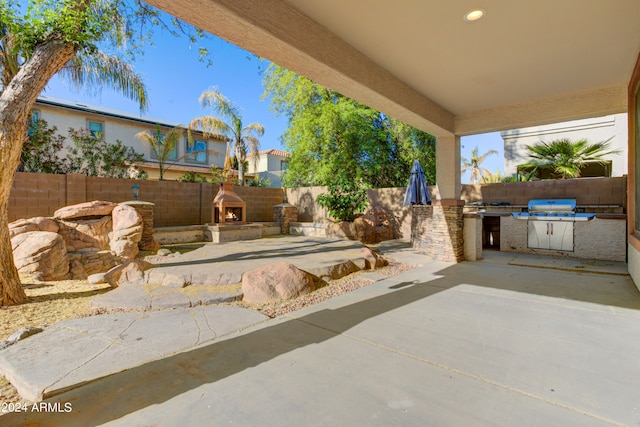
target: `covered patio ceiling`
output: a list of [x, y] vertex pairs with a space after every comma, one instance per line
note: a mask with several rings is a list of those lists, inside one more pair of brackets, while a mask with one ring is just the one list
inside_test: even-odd
[[[474, 134], [623, 112], [628, 108], [626, 90], [640, 47], [640, 0], [526, 0], [521, 1], [505, 0], [316, 0], [149, 0], [148, 2], [233, 43], [379, 110], [438, 136]], [[486, 10], [486, 16], [476, 22], [465, 22], [463, 14], [478, 8]]]

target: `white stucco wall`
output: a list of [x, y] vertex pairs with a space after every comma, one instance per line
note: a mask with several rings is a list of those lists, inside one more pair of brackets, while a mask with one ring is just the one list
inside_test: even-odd
[[627, 115], [625, 113], [595, 118], [559, 123], [551, 125], [532, 127], [502, 132], [504, 143], [504, 176], [510, 176], [516, 173], [518, 165], [529, 162], [527, 145], [533, 145], [541, 141], [548, 142], [563, 138], [567, 138], [574, 141], [584, 138], [593, 143], [604, 141], [611, 138], [611, 149], [619, 149], [621, 153], [606, 157], [612, 161], [612, 176], [621, 176], [627, 174]]
[[282, 186], [281, 181], [283, 172], [282, 169], [282, 162], [288, 159], [287, 157], [267, 152], [261, 152], [256, 163], [250, 157], [248, 167], [249, 173], [258, 175], [264, 179], [268, 179], [271, 183], [270, 187], [278, 188]]

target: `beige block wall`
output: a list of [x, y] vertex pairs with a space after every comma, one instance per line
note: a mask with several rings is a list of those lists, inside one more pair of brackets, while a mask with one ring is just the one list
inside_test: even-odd
[[476, 202], [495, 203], [501, 203], [505, 202], [515, 206], [526, 206], [530, 199], [550, 199], [567, 198], [576, 199], [577, 205], [582, 206], [607, 205], [615, 205], [626, 208], [626, 177], [612, 177], [610, 178], [587, 178], [560, 180], [549, 180], [525, 182], [487, 184], [479, 185], [466, 184], [462, 186], [461, 198], [468, 203]]
[[[55, 211], [63, 206], [96, 200], [104, 200], [118, 203], [133, 199], [131, 187], [137, 183], [140, 188], [140, 200], [154, 203], [154, 227], [204, 224], [211, 222], [211, 203], [218, 190], [218, 186], [206, 183], [185, 183], [174, 181], [137, 181], [124, 179], [89, 177], [82, 175], [61, 175], [26, 173], [16, 173], [9, 200], [9, 221], [37, 216], [52, 216]], [[247, 220], [257, 222], [273, 222], [273, 206], [282, 202], [282, 190], [275, 188], [239, 187], [234, 188], [247, 204]]]
[[56, 210], [66, 205], [66, 179], [65, 175], [55, 175], [31, 173], [16, 173], [10, 195], [8, 207], [10, 221], [21, 218], [28, 218], [38, 216], [52, 216]]

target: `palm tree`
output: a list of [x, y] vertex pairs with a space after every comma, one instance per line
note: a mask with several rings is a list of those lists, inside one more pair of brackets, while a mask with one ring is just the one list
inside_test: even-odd
[[240, 185], [244, 185], [244, 165], [249, 151], [252, 155], [254, 162], [258, 160], [258, 153], [260, 146], [259, 138], [264, 134], [264, 126], [258, 123], [252, 123], [243, 127], [242, 116], [239, 108], [215, 88], [204, 91], [198, 100], [204, 108], [211, 108], [219, 117], [211, 115], [198, 117], [189, 122], [189, 130], [201, 130], [204, 136], [225, 136], [228, 140], [224, 167], [225, 171], [230, 171], [232, 163], [232, 153], [235, 154], [238, 164], [238, 181]]
[[480, 156], [478, 154], [478, 145], [472, 151], [470, 159], [462, 158], [462, 165], [461, 172], [464, 173], [469, 170], [471, 171], [470, 177], [473, 184], [477, 184], [479, 179], [487, 177], [491, 175], [491, 172], [487, 169], [480, 166], [483, 161], [490, 155], [498, 154], [497, 150], [492, 149], [488, 151], [484, 154]]
[[147, 131], [140, 132], [135, 135], [143, 144], [149, 146], [156, 154], [159, 166], [159, 180], [163, 181], [164, 172], [167, 168], [164, 167], [171, 153], [176, 147], [183, 134], [183, 129], [177, 127], [172, 129], [165, 135], [161, 134], [160, 126], [156, 124], [156, 133], [152, 134]]
[[529, 157], [534, 160], [526, 164], [520, 166], [522, 167], [535, 169], [542, 167], [549, 168], [553, 171], [553, 175], [557, 178], [563, 179], [580, 177], [581, 173], [581, 169], [586, 162], [605, 162], [605, 156], [619, 153], [621, 150], [609, 150], [611, 138], [605, 141], [594, 143], [589, 143], [585, 138], [574, 142], [566, 138], [552, 141], [548, 143], [542, 141], [534, 145], [526, 147], [529, 152]]

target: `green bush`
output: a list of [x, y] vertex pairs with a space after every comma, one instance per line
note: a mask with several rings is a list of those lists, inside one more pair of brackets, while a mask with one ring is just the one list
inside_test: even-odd
[[367, 207], [367, 198], [366, 189], [361, 182], [352, 180], [345, 178], [340, 178], [328, 185], [329, 193], [322, 193], [317, 198], [318, 204], [328, 209], [330, 215], [338, 221], [354, 221], [356, 213], [361, 211]]

